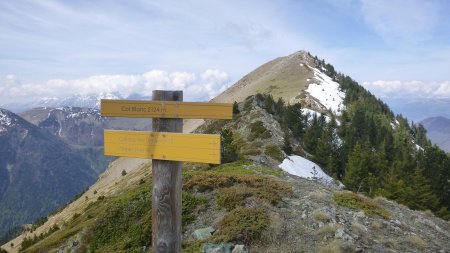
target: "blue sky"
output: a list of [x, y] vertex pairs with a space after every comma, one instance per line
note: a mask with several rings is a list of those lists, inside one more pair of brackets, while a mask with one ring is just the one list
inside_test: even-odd
[[407, 96], [446, 99], [450, 99], [450, 17], [447, 12], [450, 8], [450, 2], [443, 0], [398, 0], [236, 1], [100, 1], [76, 0], [72, 1], [32, 0], [28, 1], [0, 1], [0, 105], [13, 101], [62, 96], [76, 92], [82, 93], [106, 91], [147, 92], [156, 87], [170, 87], [191, 89], [191, 99], [206, 100], [233, 83], [258, 66], [276, 57], [287, 55], [299, 50], [307, 50], [334, 65], [337, 70], [349, 75], [381, 97]]

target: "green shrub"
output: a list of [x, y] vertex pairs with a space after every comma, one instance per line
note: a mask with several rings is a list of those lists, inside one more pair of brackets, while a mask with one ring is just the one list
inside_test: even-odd
[[223, 120], [209, 120], [208, 119], [207, 124], [206, 123], [204, 129], [202, 132], [205, 134], [219, 134], [224, 127], [229, 121]]
[[240, 113], [239, 107], [237, 102], [235, 101], [233, 104], [233, 115], [236, 115]]
[[213, 240], [217, 242], [231, 242], [249, 244], [252, 242], [260, 239], [263, 232], [267, 229], [269, 225], [270, 219], [268, 215], [263, 209], [251, 208], [239, 208], [234, 210], [228, 214], [218, 223], [217, 228], [217, 232], [213, 235]]
[[241, 184], [251, 188], [263, 189], [265, 191], [260, 191], [256, 196], [262, 199], [270, 200], [269, 202], [274, 203], [272, 200], [278, 198], [270, 196], [274, 194], [285, 195], [292, 195], [292, 188], [286, 183], [282, 183], [266, 176], [242, 174], [233, 173], [225, 174], [213, 173], [215, 172], [208, 172], [201, 172], [191, 175], [186, 175], [185, 179], [184, 189], [189, 190], [196, 190], [202, 192], [222, 188], [226, 188], [231, 187], [237, 184]]
[[[97, 215], [98, 219], [90, 226], [83, 239], [89, 246], [91, 252], [142, 252], [142, 246], [151, 247], [152, 229], [152, 214], [151, 187], [143, 185], [130, 193], [111, 200], [101, 213]], [[194, 221], [197, 216], [195, 212], [203, 205], [207, 203], [206, 198], [198, 197], [191, 193], [182, 192], [182, 225], [185, 226]]]
[[387, 210], [380, 206], [370, 199], [357, 194], [352, 192], [346, 193], [337, 193], [334, 195], [334, 199], [337, 204], [343, 206], [364, 211], [365, 214], [370, 216], [374, 215], [378, 215], [384, 218], [389, 218], [390, 214]]
[[203, 197], [198, 197], [193, 194], [186, 192], [182, 192], [182, 223], [183, 227], [189, 224], [194, 221], [195, 221], [196, 217], [195, 212], [198, 208], [203, 206], [207, 204], [207, 199]]
[[236, 144], [234, 142], [233, 133], [231, 130], [227, 129], [223, 129], [220, 133], [221, 133], [221, 162], [223, 163], [227, 163], [236, 161], [238, 159], [237, 148]]
[[220, 208], [224, 208], [228, 211], [230, 211], [234, 209], [239, 206], [243, 206], [243, 202], [245, 198], [249, 197], [252, 195], [248, 188], [244, 187], [236, 186], [237, 187], [233, 187], [222, 189], [217, 193], [216, 198], [217, 204]]
[[77, 213], [76, 213], [72, 216], [72, 220], [76, 220], [77, 218], [81, 216], [81, 214]]
[[261, 201], [274, 205], [276, 205], [280, 203], [282, 199], [282, 196], [291, 195], [291, 189], [272, 182], [271, 182], [264, 186], [260, 185], [251, 187], [238, 185], [227, 188], [221, 189], [218, 192], [216, 196], [217, 205], [221, 208], [223, 208], [230, 211], [238, 207], [244, 206], [244, 200], [249, 197], [253, 197]]
[[248, 141], [252, 141], [258, 138], [262, 139], [266, 139], [270, 137], [271, 135], [269, 130], [265, 128], [263, 122], [261, 121], [257, 121], [251, 124], [250, 125], [250, 129], [251, 131], [248, 137]]
[[183, 241], [182, 244], [182, 252], [185, 253], [194, 253], [203, 252], [202, 250], [203, 244], [204, 246], [204, 241], [187, 241], [189, 242]]
[[277, 161], [282, 161], [284, 157], [283, 158], [283, 154], [280, 148], [276, 145], [270, 144], [272, 145], [267, 145], [265, 149], [265, 154]]
[[90, 246], [90, 251], [95, 252], [98, 250], [103, 251], [107, 248], [110, 252], [131, 251], [139, 249], [144, 245], [150, 245], [151, 241], [151, 197], [150, 192], [151, 188], [143, 186], [125, 195], [122, 195], [110, 201], [106, 208], [99, 214], [96, 222], [92, 224], [84, 239]]
[[60, 229], [55, 223], [46, 233], [42, 233], [38, 236], [34, 235], [31, 239], [31, 237], [25, 237], [22, 242], [20, 247], [19, 252], [21, 252], [32, 246], [38, 242], [46, 238], [52, 234]]
[[260, 149], [255, 145], [248, 144], [246, 145], [241, 147], [240, 153], [243, 155], [260, 155], [262, 153]]

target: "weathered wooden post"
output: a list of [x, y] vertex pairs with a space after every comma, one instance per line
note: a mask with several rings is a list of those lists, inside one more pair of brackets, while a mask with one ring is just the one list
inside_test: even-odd
[[[154, 253], [181, 253], [181, 221], [182, 199], [182, 162], [178, 161], [170, 161], [153, 159], [152, 162], [153, 187], [152, 192], [152, 248]], [[170, 118], [153, 118], [152, 132], [182, 132], [183, 124], [183, 120], [179, 118], [178, 119]], [[183, 101], [183, 91], [171, 91], [153, 90], [153, 101]]]

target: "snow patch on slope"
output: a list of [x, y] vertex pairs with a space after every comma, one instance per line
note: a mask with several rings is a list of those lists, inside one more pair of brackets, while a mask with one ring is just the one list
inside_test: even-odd
[[293, 155], [286, 157], [283, 161], [279, 166], [282, 170], [292, 175], [293, 175], [308, 179], [317, 180], [327, 185], [333, 183], [333, 179], [323, 172], [322, 168], [318, 165], [311, 161], [300, 156]]
[[0, 133], [6, 131], [8, 127], [12, 125], [12, 121], [11, 117], [9, 117], [6, 111], [1, 109], [0, 110]]
[[334, 114], [339, 115], [345, 108], [343, 101], [345, 94], [344, 92], [340, 91], [338, 83], [334, 81], [328, 76], [316, 68], [312, 68], [314, 72], [314, 79], [319, 83], [313, 83], [309, 84], [308, 88], [306, 91], [312, 96], [319, 100], [322, 105], [331, 110]]
[[[302, 108], [301, 110], [302, 114], [307, 116], [307, 120], [310, 121], [312, 120], [315, 114], [318, 119], [321, 115], [321, 113], [315, 111], [308, 108]], [[329, 116], [325, 115], [324, 115], [326, 123], [330, 123], [331, 119]], [[336, 119], [335, 120], [337, 125], [340, 126], [340, 121]]]
[[424, 151], [424, 150], [420, 145], [416, 144], [415, 143], [416, 150], [419, 151]]
[[[321, 115], [321, 113], [315, 111], [308, 108], [302, 108], [301, 110], [302, 114], [306, 115], [308, 120], [309, 121], [313, 119], [313, 118], [315, 114], [318, 119]], [[324, 114], [325, 120], [328, 124], [331, 120], [331, 118], [329, 116], [325, 115]]]

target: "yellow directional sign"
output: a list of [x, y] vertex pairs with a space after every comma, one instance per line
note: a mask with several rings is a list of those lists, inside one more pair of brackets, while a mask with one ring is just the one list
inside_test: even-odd
[[198, 134], [169, 133], [163, 132], [126, 131], [113, 130], [104, 130], [104, 154], [110, 156], [120, 156], [140, 158], [147, 158], [165, 160], [208, 163], [215, 164], [220, 164], [220, 135]]
[[101, 115], [104, 116], [118, 117], [159, 118], [185, 118], [228, 119], [232, 119], [232, 104], [228, 103], [213, 103], [191, 102], [161, 101], [149, 101], [127, 100], [115, 100], [101, 99]]

